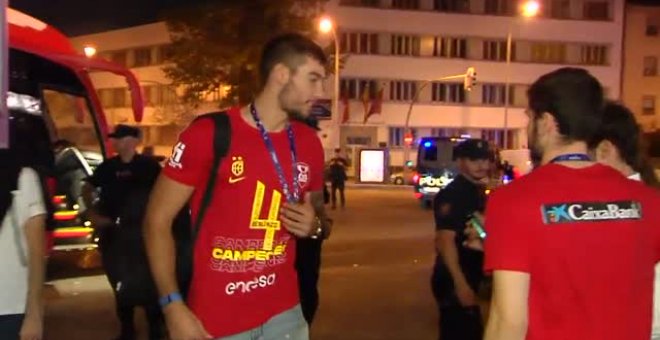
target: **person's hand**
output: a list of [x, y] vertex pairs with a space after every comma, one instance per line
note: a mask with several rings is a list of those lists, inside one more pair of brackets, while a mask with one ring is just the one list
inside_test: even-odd
[[477, 304], [476, 294], [472, 289], [467, 283], [463, 283], [455, 286], [455, 291], [457, 296], [460, 304], [464, 307], [471, 307]]
[[480, 237], [479, 233], [476, 228], [473, 227], [469, 222], [464, 232], [467, 238], [463, 243], [463, 246], [470, 249], [479, 251], [483, 251], [483, 242]]
[[171, 340], [204, 340], [213, 338], [205, 329], [197, 317], [190, 311], [186, 305], [181, 302], [173, 302], [163, 310], [167, 327]]
[[102, 228], [107, 227], [113, 225], [113, 221], [109, 218], [98, 213], [92, 210], [90, 210], [86, 213], [85, 217], [91, 222], [92, 222], [93, 227], [98, 228]]
[[41, 340], [43, 336], [43, 320], [41, 315], [36, 314], [26, 314], [21, 327], [19, 335], [21, 340]]
[[314, 208], [311, 202], [311, 193], [307, 192], [304, 199], [301, 203], [285, 203], [282, 210], [280, 218], [285, 228], [291, 233], [299, 237], [307, 237], [313, 234], [316, 230], [316, 216]]

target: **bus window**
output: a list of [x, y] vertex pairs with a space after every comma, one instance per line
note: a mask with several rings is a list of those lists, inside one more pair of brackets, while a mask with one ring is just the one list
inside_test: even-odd
[[86, 101], [84, 97], [52, 89], [46, 89], [42, 91], [47, 113], [51, 121], [54, 126], [57, 139], [66, 141], [81, 151], [86, 151], [102, 153], [101, 146], [102, 137], [97, 134], [97, 130], [94, 122], [94, 118], [91, 114]]

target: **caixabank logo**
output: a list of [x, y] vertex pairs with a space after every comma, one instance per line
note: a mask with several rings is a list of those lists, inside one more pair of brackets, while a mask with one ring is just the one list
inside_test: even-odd
[[642, 218], [642, 208], [640, 203], [635, 201], [615, 201], [613, 202], [578, 202], [550, 204], [542, 206], [542, 216], [545, 224], [556, 224], [586, 222], [613, 221], [632, 220], [637, 220]]

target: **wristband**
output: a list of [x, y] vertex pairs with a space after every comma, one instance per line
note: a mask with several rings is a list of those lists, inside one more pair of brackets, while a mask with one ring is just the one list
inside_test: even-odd
[[167, 295], [159, 298], [159, 304], [161, 308], [164, 308], [170, 304], [177, 301], [182, 301], [183, 299], [180, 293], [176, 292]]

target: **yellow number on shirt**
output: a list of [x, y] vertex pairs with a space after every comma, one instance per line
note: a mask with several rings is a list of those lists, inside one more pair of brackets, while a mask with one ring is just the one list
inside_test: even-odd
[[264, 250], [272, 250], [275, 233], [276, 231], [280, 230], [281, 223], [278, 219], [282, 194], [275, 190], [273, 192], [267, 219], [260, 219], [266, 188], [263, 182], [258, 181], [253, 202], [253, 204], [251, 216], [250, 229], [265, 230], [265, 233], [263, 247]]

